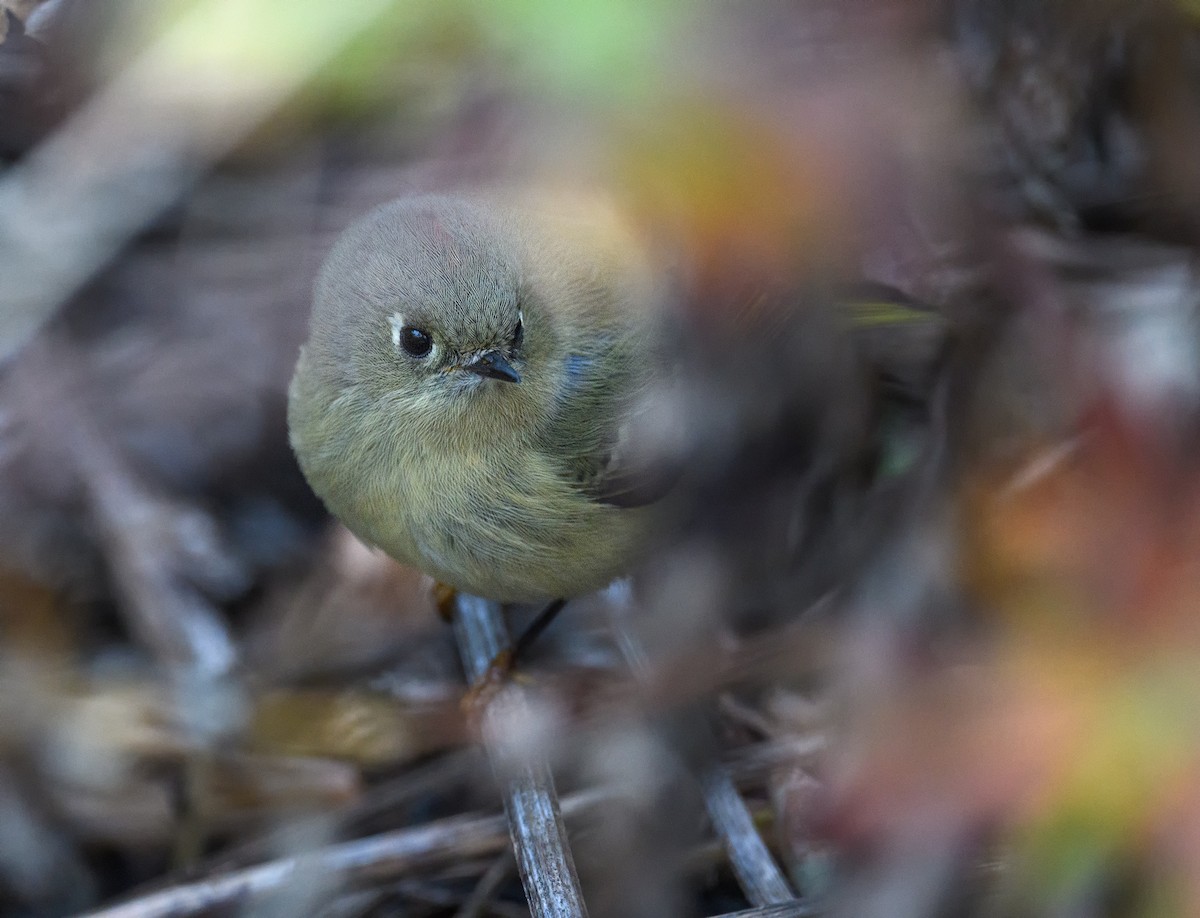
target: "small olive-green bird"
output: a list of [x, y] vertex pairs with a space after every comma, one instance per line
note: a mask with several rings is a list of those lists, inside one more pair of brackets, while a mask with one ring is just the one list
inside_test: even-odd
[[318, 275], [310, 330], [290, 390], [289, 423], [292, 446], [313, 489], [358, 538], [458, 589], [500, 601], [526, 601], [575, 596], [601, 587], [627, 569], [646, 537], [656, 513], [623, 444], [631, 415], [651, 390], [662, 363], [658, 286], [636, 238], [614, 209], [591, 197], [424, 196], [397, 200], [374, 211], [343, 233]]

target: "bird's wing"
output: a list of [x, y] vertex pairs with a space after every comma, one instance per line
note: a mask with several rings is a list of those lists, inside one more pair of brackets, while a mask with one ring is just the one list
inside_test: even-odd
[[681, 475], [681, 468], [676, 464], [658, 460], [634, 460], [628, 454], [622, 456], [619, 443], [613, 452], [603, 457], [595, 474], [582, 483], [584, 492], [595, 502], [625, 509], [637, 508], [651, 504], [663, 498], [675, 485]]
[[[648, 427], [636, 417], [646, 386], [646, 380], [635, 381], [633, 369], [608, 355], [571, 353], [565, 357], [562, 390], [550, 423], [544, 432], [543, 450], [565, 462], [564, 475], [592, 501], [622, 508], [640, 507], [660, 499], [676, 481], [678, 473], [665, 467], [645, 441]], [[623, 399], [615, 399], [612, 393], [624, 390], [629, 394]], [[591, 343], [603, 346], [608, 343], [601, 336]]]

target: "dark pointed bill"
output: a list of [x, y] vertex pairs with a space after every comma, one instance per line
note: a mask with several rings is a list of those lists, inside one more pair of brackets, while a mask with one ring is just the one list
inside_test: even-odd
[[462, 369], [476, 374], [483, 377], [490, 378], [517, 384], [521, 381], [521, 377], [503, 356], [496, 351], [486, 351], [475, 356], [470, 360], [462, 365]]

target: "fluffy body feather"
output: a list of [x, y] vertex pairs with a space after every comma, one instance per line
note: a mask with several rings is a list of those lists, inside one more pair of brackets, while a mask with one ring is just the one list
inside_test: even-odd
[[[290, 391], [289, 420], [292, 444], [310, 484], [334, 514], [365, 541], [461, 590], [506, 602], [576, 595], [602, 586], [625, 569], [643, 540], [651, 509], [618, 507], [600, 497], [623, 422], [647, 386], [658, 363], [654, 284], [633, 238], [612, 211], [593, 200], [422, 197], [392, 201], [350, 228], [334, 247], [318, 278], [310, 330]], [[464, 362], [485, 351], [502, 355], [522, 378], [518, 384], [463, 371]], [[432, 337], [433, 351], [419, 359], [405, 352], [398, 337], [407, 327], [419, 327]]]

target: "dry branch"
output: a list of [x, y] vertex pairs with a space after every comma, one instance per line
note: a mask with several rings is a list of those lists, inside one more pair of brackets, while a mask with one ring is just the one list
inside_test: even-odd
[[[285, 888], [295, 879], [318, 871], [344, 883], [368, 881], [382, 882], [412, 870], [429, 867], [455, 859], [497, 855], [505, 846], [505, 818], [498, 816], [484, 817], [456, 817], [324, 848], [314, 852], [288, 857], [201, 881], [178, 885], [110, 908], [90, 913], [84, 918], [181, 918], [224, 906], [240, 905]], [[569, 816], [596, 806], [604, 797], [599, 793], [572, 795], [563, 801], [562, 810]]]
[[[539, 750], [526, 749], [518, 761], [489, 749], [496, 772], [503, 785], [505, 805], [517, 863], [532, 915], [536, 918], [576, 918], [587, 914], [560, 811], [550, 768]], [[511, 644], [499, 604], [460, 593], [454, 625], [467, 678], [475, 682], [485, 677], [494, 659]], [[483, 734], [494, 735], [494, 728], [504, 729], [495, 719], [501, 704], [505, 719], [524, 716], [522, 691], [511, 684], [489, 703], [483, 714]]]
[[739, 884], [750, 903], [760, 907], [791, 902], [795, 897], [785, 878], [778, 868], [755, 826], [752, 817], [728, 774], [718, 770], [709, 774], [704, 783], [705, 802], [715, 830], [723, 842]]

